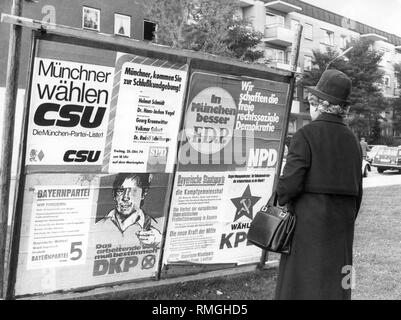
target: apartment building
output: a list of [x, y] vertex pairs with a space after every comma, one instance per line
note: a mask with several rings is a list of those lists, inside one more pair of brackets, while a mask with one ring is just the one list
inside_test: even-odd
[[[352, 38], [368, 38], [375, 41], [374, 48], [384, 52], [381, 66], [385, 72], [383, 84], [383, 92], [386, 97], [394, 97], [400, 95], [394, 71], [393, 64], [401, 61], [401, 37], [374, 28], [348, 18], [298, 0], [240, 0], [241, 14], [252, 21], [254, 28], [264, 34], [261, 47], [272, 68], [288, 69], [290, 65], [289, 61], [292, 43], [295, 36], [295, 29], [298, 24], [303, 24], [303, 32], [298, 63], [298, 71], [309, 70], [312, 66], [312, 50], [330, 47], [339, 51], [343, 50]], [[54, 22], [58, 24], [70, 26], [134, 39], [151, 41], [154, 37], [154, 32], [158, 21], [151, 21], [145, 16], [143, 3], [147, 0], [68, 0], [23, 0], [23, 17]], [[295, 131], [310, 121], [303, 88], [297, 87], [294, 97], [289, 128], [290, 133]], [[0, 23], [0, 40], [3, 44], [0, 48], [0, 108], [4, 100], [9, 31], [9, 25]], [[18, 98], [18, 105], [22, 107], [30, 47], [30, 30], [24, 30], [23, 35]], [[0, 12], [6, 13], [10, 12], [12, 0], [2, 0], [0, 4]], [[383, 116], [389, 119], [387, 124], [391, 124], [392, 114], [389, 112]], [[94, 63], [102, 58], [93, 56]], [[386, 128], [391, 130], [391, 125]]]
[[[119, 37], [127, 37], [133, 39], [149, 41], [153, 41], [156, 24], [145, 16], [144, 4], [146, 0], [27, 0], [23, 0], [23, 17], [55, 23], [102, 33], [110, 34]], [[31, 49], [31, 30], [23, 28], [21, 50], [16, 112], [16, 120], [15, 141], [19, 142], [24, 102], [29, 56]], [[0, 22], [0, 109], [2, 111], [5, 98], [6, 75], [8, 55], [8, 46], [10, 25]], [[0, 0], [0, 13], [10, 13], [13, 0]], [[103, 58], [98, 51], [94, 50], [91, 54], [91, 58], [94, 64], [101, 63]], [[72, 55], [80, 56], [89, 54], [78, 48]], [[0, 111], [0, 123], [2, 123], [2, 115]], [[18, 143], [14, 144], [14, 149], [18, 148]]]
[[[146, 40], [151, 41], [153, 38], [156, 24], [145, 17], [144, 0], [30, 0], [23, 0], [23, 11], [22, 16], [38, 20], [42, 20], [68, 26], [114, 35], [117, 37], [126, 37], [139, 40]], [[0, 107], [3, 102], [2, 92], [4, 91], [7, 65], [9, 30], [9, 24], [0, 23], [0, 40], [2, 44], [0, 47]], [[23, 90], [25, 86], [27, 68], [29, 56], [31, 39], [29, 30], [24, 29], [22, 39], [21, 64], [19, 87]], [[12, 0], [0, 0], [0, 13], [10, 13], [12, 4]], [[101, 59], [94, 54], [93, 61], [95, 63]], [[77, 55], [85, 53], [76, 52]]]
[[[398, 84], [394, 72], [394, 63], [401, 62], [401, 36], [388, 33], [340, 15], [298, 0], [266, 0], [262, 1], [252, 0], [240, 0], [243, 17], [248, 18], [252, 21], [254, 28], [264, 34], [261, 46], [265, 53], [265, 57], [273, 67], [285, 69], [289, 69], [291, 48], [295, 35], [295, 31], [298, 24], [303, 25], [303, 32], [298, 63], [299, 71], [310, 70], [312, 66], [312, 50], [317, 49], [325, 51], [328, 46], [341, 53], [351, 39], [367, 38], [374, 41], [374, 48], [383, 52], [384, 54], [380, 64], [385, 73], [382, 87], [384, 96], [390, 98], [399, 96]], [[289, 126], [290, 134], [309, 122], [304, 90], [298, 86], [292, 107], [292, 114]], [[388, 117], [388, 124], [391, 124], [392, 113], [388, 112], [382, 116]], [[392, 126], [387, 125], [387, 131]]]

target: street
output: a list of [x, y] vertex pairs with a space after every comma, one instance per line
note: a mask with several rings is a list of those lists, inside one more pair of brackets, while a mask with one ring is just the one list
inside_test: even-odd
[[368, 177], [364, 178], [363, 179], [363, 187], [366, 188], [394, 185], [401, 185], [401, 174], [397, 171], [393, 171], [389, 170], [384, 172], [385, 173], [378, 173], [376, 168], [372, 166], [371, 172], [368, 173]]

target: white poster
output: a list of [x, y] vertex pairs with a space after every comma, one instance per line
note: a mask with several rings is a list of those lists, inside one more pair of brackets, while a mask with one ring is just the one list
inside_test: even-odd
[[36, 58], [34, 64], [31, 93], [26, 162], [27, 165], [65, 166], [76, 165], [102, 165], [104, 146], [106, 135], [113, 80], [114, 69], [109, 67], [59, 60]]
[[88, 233], [91, 214], [92, 196], [93, 191], [88, 187], [70, 186], [39, 186], [35, 188], [32, 210], [29, 242], [27, 262], [27, 269], [33, 269], [66, 266], [72, 266], [81, 264], [85, 264], [86, 255], [88, 244]]
[[116, 86], [113, 92], [113, 96], [118, 95], [117, 99], [111, 106], [109, 131], [106, 143], [105, 171], [112, 173], [119, 172], [172, 172], [176, 156], [177, 138], [180, 125], [187, 73], [187, 66], [160, 60], [154, 60], [143, 57], [128, 55], [121, 55], [118, 59], [116, 65], [116, 76], [120, 76], [118, 91]]
[[268, 197], [271, 194], [274, 176], [274, 170], [269, 171], [256, 169], [252, 172], [242, 171], [220, 172], [179, 172], [176, 176], [169, 218], [164, 257], [164, 264], [183, 262], [208, 264], [213, 263], [233, 263], [244, 264], [258, 262], [261, 255], [261, 249], [247, 242], [247, 234], [251, 221], [260, 208], [267, 203]]

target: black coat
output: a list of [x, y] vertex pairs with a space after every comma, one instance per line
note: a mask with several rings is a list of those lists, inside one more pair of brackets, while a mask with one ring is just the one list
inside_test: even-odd
[[352, 266], [352, 251], [355, 219], [360, 207], [362, 196], [362, 157], [359, 142], [351, 131], [343, 122], [341, 117], [329, 114], [322, 114], [316, 120], [297, 131], [292, 139], [283, 173], [279, 180], [277, 191], [280, 205], [288, 204], [290, 209], [295, 213], [297, 220], [290, 254], [281, 256], [276, 292], [276, 299], [351, 299], [351, 289], [343, 288], [342, 283], [346, 283], [347, 266]]

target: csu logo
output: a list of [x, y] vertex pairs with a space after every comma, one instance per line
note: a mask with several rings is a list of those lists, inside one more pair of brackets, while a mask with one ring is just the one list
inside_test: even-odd
[[95, 128], [101, 125], [106, 111], [105, 107], [98, 107], [93, 119], [94, 107], [92, 106], [84, 106], [72, 104], [62, 105], [54, 103], [42, 103], [37, 109], [34, 116], [34, 124], [41, 126], [50, 126], [73, 127], [77, 126], [79, 124], [84, 128]]
[[81, 150], [70, 150], [66, 151], [63, 158], [64, 162], [88, 162], [92, 163], [98, 161], [101, 153], [101, 151]]

